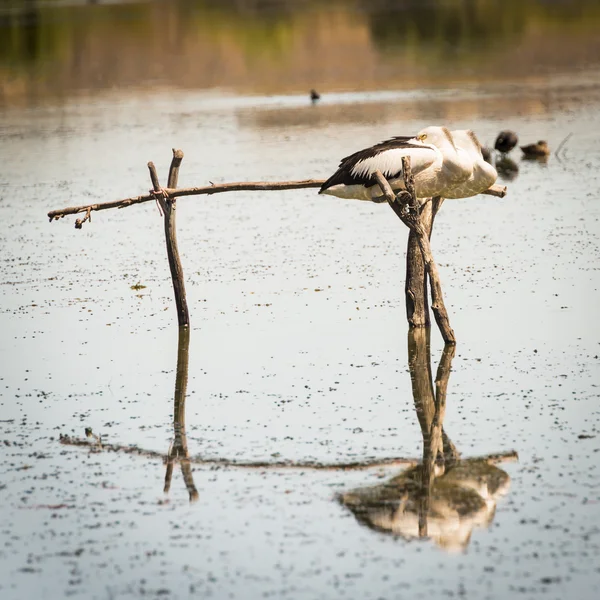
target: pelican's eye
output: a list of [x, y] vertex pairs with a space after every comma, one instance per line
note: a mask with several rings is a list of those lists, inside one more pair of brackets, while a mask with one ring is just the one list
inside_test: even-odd
[[427, 134], [423, 133], [421, 135], [420, 133], [417, 137], [418, 140], [423, 141], [427, 138]]

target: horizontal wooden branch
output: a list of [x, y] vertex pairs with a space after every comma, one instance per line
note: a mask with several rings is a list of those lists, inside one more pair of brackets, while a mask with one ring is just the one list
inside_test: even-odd
[[[172, 198], [197, 195], [207, 195], [235, 191], [268, 191], [313, 188], [320, 188], [325, 180], [309, 179], [308, 180], [275, 182], [239, 182], [209, 185], [201, 187], [179, 188], [175, 189], [165, 188], [162, 191]], [[50, 221], [57, 220], [68, 215], [117, 208], [121, 209], [133, 205], [156, 200], [156, 194], [149, 193], [142, 195], [108, 202], [69, 207], [50, 211], [48, 215]], [[503, 198], [506, 194], [506, 187], [495, 184], [483, 193], [487, 195]]]

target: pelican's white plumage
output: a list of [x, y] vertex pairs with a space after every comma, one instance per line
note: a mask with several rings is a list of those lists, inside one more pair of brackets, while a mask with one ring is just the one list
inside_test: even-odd
[[454, 188], [472, 175], [472, 161], [465, 151], [458, 152], [449, 131], [444, 127], [431, 126], [424, 129], [415, 137], [396, 137], [343, 158], [337, 171], [322, 186], [319, 193], [350, 199], [371, 200], [381, 197], [381, 191], [373, 179], [373, 173], [378, 169], [389, 182], [394, 191], [404, 189], [402, 166], [402, 157], [410, 156], [417, 197], [444, 196], [446, 190]]
[[471, 176], [463, 182], [451, 189], [445, 192], [444, 197], [451, 199], [465, 198], [474, 196], [486, 190], [495, 183], [497, 177], [497, 173], [495, 168], [484, 160], [481, 149], [481, 144], [472, 130], [454, 130], [451, 133], [456, 148], [460, 151], [464, 151], [472, 162], [473, 167]]

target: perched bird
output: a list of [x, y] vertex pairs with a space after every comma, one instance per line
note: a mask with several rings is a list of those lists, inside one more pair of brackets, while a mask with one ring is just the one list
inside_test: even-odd
[[312, 89], [311, 88], [310, 94], [310, 98], [313, 103], [315, 103], [319, 100], [321, 96], [320, 95], [316, 90]]
[[550, 150], [546, 141], [540, 140], [536, 144], [532, 144], [525, 146], [521, 146], [521, 149], [525, 157], [530, 158], [535, 158], [546, 157], [550, 154]]
[[471, 176], [473, 167], [472, 161], [465, 151], [457, 151], [449, 130], [444, 127], [431, 126], [424, 129], [415, 137], [396, 137], [355, 153], [343, 159], [338, 169], [322, 186], [319, 193], [350, 199], [373, 200], [381, 198], [382, 192], [372, 177], [376, 170], [380, 171], [395, 191], [404, 189], [402, 166], [402, 157], [407, 156], [411, 157], [411, 169], [414, 176], [416, 197], [445, 196], [445, 191], [462, 183]]
[[473, 131], [469, 130], [453, 130], [451, 134], [455, 145], [458, 150], [464, 150], [468, 155], [473, 165], [472, 174], [468, 179], [444, 193], [444, 197], [449, 199], [464, 198], [474, 196], [486, 190], [495, 183], [498, 174], [493, 166], [484, 160], [480, 143]]
[[506, 130], [500, 132], [496, 139], [495, 144], [495, 149], [503, 154], [509, 153], [518, 143], [518, 137], [516, 133], [510, 130]]

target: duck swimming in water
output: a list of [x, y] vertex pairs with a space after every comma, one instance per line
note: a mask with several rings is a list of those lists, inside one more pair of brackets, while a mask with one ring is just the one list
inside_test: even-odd
[[536, 143], [525, 146], [521, 146], [521, 150], [526, 158], [535, 158], [546, 157], [550, 155], [550, 150], [546, 141], [541, 140]]
[[504, 130], [499, 133], [496, 139], [494, 148], [502, 154], [508, 153], [514, 149], [518, 142], [518, 137], [516, 133], [510, 130]]

